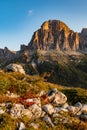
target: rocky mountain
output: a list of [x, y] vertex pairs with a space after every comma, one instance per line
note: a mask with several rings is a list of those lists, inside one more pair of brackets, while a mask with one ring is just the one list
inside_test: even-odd
[[71, 30], [70, 29], [66, 24], [58, 20], [51, 20], [44, 22], [39, 30], [36, 31], [32, 37], [32, 38], [29, 44], [28, 43], [28, 48], [32, 50], [38, 49], [42, 50], [46, 50], [55, 49], [59, 51], [60, 50], [75, 50], [75, 51], [79, 50], [79, 37], [78, 33], [75, 32]]
[[82, 50], [86, 52], [87, 52], [87, 28], [83, 28], [80, 34], [79, 33], [80, 39], [80, 46], [81, 50]]
[[0, 49], [0, 128], [4, 130], [10, 129], [14, 130], [37, 129], [43, 130], [41, 129], [59, 130], [59, 129], [63, 130], [67, 129], [72, 130], [72, 129], [77, 130], [87, 130], [87, 72], [87, 54], [86, 56], [87, 48], [87, 29], [83, 28], [81, 33], [73, 32], [68, 26], [62, 22], [58, 20], [50, 20], [43, 23], [40, 29], [35, 32], [34, 33], [31, 40], [28, 45], [21, 45], [20, 50], [16, 52], [9, 50], [6, 46], [4, 49]]
[[57, 20], [50, 20], [45, 22], [44, 22], [39, 30], [35, 31], [28, 45], [21, 45], [21, 47], [19, 51], [15, 52], [10, 51], [8, 48], [0, 49], [0, 67], [3, 68], [12, 63], [16, 63], [21, 64], [24, 68], [26, 73], [31, 75], [38, 74], [44, 78], [47, 81], [51, 82], [68, 86], [77, 86], [86, 87], [87, 85], [87, 60], [86, 51], [87, 53], [87, 29], [85, 28], [83, 28], [81, 33], [74, 32], [74, 31], [69, 28], [66, 24], [61, 21]]
[[83, 28], [81, 33], [74, 32], [74, 31], [69, 28], [66, 24], [59, 20], [48, 20], [50, 21], [45, 21], [41, 26], [41, 28], [34, 32], [33, 37], [32, 35], [31, 41], [27, 44], [29, 45], [21, 45], [20, 50], [16, 52], [14, 50], [14, 52], [10, 50], [6, 47], [4, 49], [0, 49], [0, 59], [7, 59], [5, 60], [11, 59], [18, 58], [23, 55], [27, 57], [29, 57], [29, 55], [38, 50], [42, 50], [46, 51], [53, 50], [57, 50], [58, 52], [60, 51], [64, 52], [62, 51], [75, 51], [73, 52], [81, 50], [82, 52], [82, 50], [87, 51], [86, 49], [87, 47], [87, 28]]
[[0, 60], [7, 60], [8, 59], [9, 60], [15, 57], [16, 53], [16, 51], [13, 51], [9, 50], [6, 46], [4, 49], [0, 49]]

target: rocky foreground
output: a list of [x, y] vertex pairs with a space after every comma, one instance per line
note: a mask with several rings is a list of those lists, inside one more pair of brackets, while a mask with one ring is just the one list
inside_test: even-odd
[[[28, 120], [28, 128], [31, 127], [33, 127], [33, 129], [40, 129], [40, 125], [39, 121], [37, 124], [35, 121], [36, 119], [40, 119], [41, 121], [45, 123], [47, 128], [52, 128], [52, 129], [60, 123], [63, 125], [68, 126], [75, 124], [75, 121], [78, 122], [78, 127], [83, 123], [87, 121], [87, 104], [83, 104], [79, 102], [72, 106], [67, 103], [67, 98], [63, 93], [59, 91], [55, 88], [47, 92], [46, 91], [42, 91], [39, 93], [35, 95], [28, 92], [26, 96], [22, 97], [19, 96], [19, 95], [12, 93], [9, 92], [9, 91], [4, 95], [2, 95], [6, 97], [11, 100], [7, 101], [9, 102], [4, 102], [0, 103], [0, 124], [4, 125], [4, 120], [2, 115], [7, 113], [8, 114], [10, 115], [13, 120], [16, 120], [16, 129], [19, 130], [26, 130], [26, 125], [22, 120], [23, 117], [26, 117]], [[82, 128], [77, 128], [80, 130], [86, 130], [87, 128], [86, 126]], [[58, 127], [59, 130], [61, 129], [61, 130], [63, 129]]]

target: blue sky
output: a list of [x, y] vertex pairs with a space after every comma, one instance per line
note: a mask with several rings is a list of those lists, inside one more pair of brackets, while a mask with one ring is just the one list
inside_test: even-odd
[[82, 28], [87, 26], [87, 0], [0, 0], [0, 48], [4, 48], [6, 45], [9, 49], [14, 50], [19, 50], [21, 44], [25, 44], [27, 45], [31, 38], [33, 34], [33, 32], [40, 28], [41, 24], [45, 21], [51, 19], [57, 19], [62, 21], [66, 23], [72, 30], [80, 32]]

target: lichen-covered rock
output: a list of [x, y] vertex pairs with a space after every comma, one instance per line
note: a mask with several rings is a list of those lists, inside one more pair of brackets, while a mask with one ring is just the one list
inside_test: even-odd
[[80, 109], [78, 107], [72, 106], [68, 106], [68, 108], [67, 108], [69, 112], [70, 113], [74, 115], [78, 113]]
[[46, 112], [42, 110], [41, 115], [40, 117], [43, 118], [46, 114]]
[[24, 115], [30, 120], [34, 119], [33, 118], [33, 113], [28, 109], [24, 109], [23, 111], [23, 115]]
[[54, 109], [52, 105], [51, 104], [47, 104], [42, 107], [42, 108], [46, 113], [50, 115], [54, 113]]
[[5, 71], [18, 72], [23, 73], [21, 74], [25, 74], [25, 72], [22, 66], [23, 65], [17, 64], [8, 64], [10, 65], [6, 66]]
[[24, 105], [20, 104], [14, 104], [10, 112], [10, 113], [13, 118], [17, 118], [22, 116], [23, 114], [24, 109]]
[[66, 108], [65, 109], [70, 105], [68, 103], [64, 103], [62, 106], [62, 108]]
[[77, 102], [74, 106], [79, 108], [80, 110], [82, 108], [82, 104], [79, 102]]
[[62, 121], [63, 124], [72, 124], [72, 120], [71, 120], [68, 118], [64, 117]]
[[43, 119], [44, 122], [46, 122], [46, 124], [52, 127], [54, 127], [54, 124], [52, 122], [50, 117], [46, 115]]
[[66, 103], [67, 99], [67, 97], [61, 92], [56, 89], [52, 89], [49, 93], [48, 91], [48, 98], [49, 102], [50, 102], [54, 105], [56, 106], [61, 105], [65, 103]]
[[5, 112], [2, 108], [1, 106], [0, 108], [0, 115], [5, 113]]
[[41, 101], [39, 97], [37, 98], [28, 99], [24, 100], [28, 103], [30, 102], [34, 102], [34, 104], [37, 104], [40, 108], [41, 106]]
[[58, 113], [67, 113], [68, 111], [68, 109], [60, 107], [55, 107], [55, 111]]
[[87, 114], [87, 104], [83, 104], [81, 110], [81, 112], [85, 113], [86, 112]]
[[42, 110], [41, 107], [40, 107], [36, 104], [34, 104], [28, 108], [32, 113], [33, 114], [33, 118], [39, 118], [41, 115]]
[[35, 123], [33, 122], [29, 125], [32, 127], [37, 130], [39, 130], [39, 123]]
[[17, 125], [17, 130], [25, 130], [26, 128], [23, 122], [18, 122]]

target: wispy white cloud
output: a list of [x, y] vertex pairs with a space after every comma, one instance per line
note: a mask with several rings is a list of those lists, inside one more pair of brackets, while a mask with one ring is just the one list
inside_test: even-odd
[[33, 15], [33, 10], [28, 10], [28, 14], [29, 16]]

